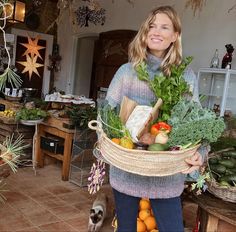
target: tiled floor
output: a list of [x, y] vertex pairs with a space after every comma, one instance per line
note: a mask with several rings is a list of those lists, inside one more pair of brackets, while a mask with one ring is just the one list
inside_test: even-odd
[[[41, 169], [37, 169], [36, 176], [31, 167], [19, 168], [17, 174], [11, 174], [6, 180], [8, 192], [4, 193], [7, 199], [5, 204], [0, 204], [0, 231], [3, 232], [54, 232], [86, 232], [87, 228], [89, 211], [95, 196], [92, 196], [88, 193], [87, 188], [82, 188], [67, 181], [66, 182], [61, 180], [61, 169], [59, 165], [48, 165]], [[108, 217], [105, 221], [103, 226], [101, 232], [112, 232], [111, 222], [113, 217], [113, 213], [114, 205], [110, 187], [109, 185], [104, 185], [101, 191], [103, 191], [107, 193], [109, 200], [109, 208]], [[184, 202], [184, 215], [186, 227], [192, 228], [195, 222], [196, 205], [190, 202]]]

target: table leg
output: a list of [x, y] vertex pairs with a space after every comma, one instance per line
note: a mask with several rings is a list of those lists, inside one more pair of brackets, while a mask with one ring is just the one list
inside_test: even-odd
[[69, 178], [69, 171], [70, 167], [71, 155], [72, 147], [73, 135], [69, 134], [68, 133], [65, 137], [64, 150], [63, 156], [62, 173], [62, 180], [67, 181]]
[[203, 209], [199, 207], [198, 210], [199, 210], [200, 222], [200, 230], [198, 231], [203, 232], [217, 232], [218, 230], [218, 225], [219, 219], [206, 211]]
[[44, 155], [42, 151], [41, 152], [40, 143], [40, 136], [44, 134], [42, 130], [40, 125], [38, 125], [37, 134], [37, 139], [36, 137], [37, 142], [35, 144], [35, 161], [37, 165], [37, 166], [42, 168], [44, 165]]
[[208, 213], [208, 221], [206, 226], [206, 230], [204, 231], [209, 232], [217, 232], [218, 230], [218, 225], [219, 219], [211, 214]]

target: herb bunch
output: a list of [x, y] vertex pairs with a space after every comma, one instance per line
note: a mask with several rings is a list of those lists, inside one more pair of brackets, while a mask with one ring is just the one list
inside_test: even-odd
[[182, 98], [186, 94], [190, 94], [189, 86], [184, 79], [183, 75], [186, 68], [191, 62], [193, 58], [191, 57], [186, 57], [179, 66], [173, 65], [171, 68], [171, 75], [168, 77], [164, 76], [162, 73], [154, 75], [154, 79], [150, 79], [147, 69], [147, 64], [143, 62], [139, 65], [138, 65], [136, 69], [137, 73], [139, 79], [147, 82], [157, 98], [160, 98], [164, 101], [160, 109], [158, 120], [161, 121], [167, 121], [170, 116], [171, 110]]
[[69, 117], [77, 129], [83, 130], [88, 128], [88, 122], [97, 118], [97, 108], [89, 105], [90, 106], [81, 107], [83, 106], [77, 105], [73, 105], [73, 106], [67, 109], [66, 112], [66, 113]]
[[100, 108], [99, 109], [99, 120], [101, 120], [102, 124], [103, 130], [110, 139], [113, 138], [121, 138], [125, 136], [131, 137], [127, 129], [121, 121], [121, 120], [118, 114], [118, 110], [117, 108], [113, 108], [108, 104], [107, 104]]

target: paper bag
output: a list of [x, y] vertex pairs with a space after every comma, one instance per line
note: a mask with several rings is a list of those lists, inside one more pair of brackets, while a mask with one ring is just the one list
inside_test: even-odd
[[123, 123], [125, 124], [129, 117], [132, 112], [137, 105], [138, 105], [137, 102], [132, 100], [125, 96], [124, 96], [121, 103], [120, 111], [119, 116], [122, 122]]

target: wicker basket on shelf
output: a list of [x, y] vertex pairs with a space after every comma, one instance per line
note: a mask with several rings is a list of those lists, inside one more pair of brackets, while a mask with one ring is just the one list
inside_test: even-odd
[[234, 187], [220, 186], [216, 181], [212, 180], [213, 181], [208, 182], [208, 186], [207, 190], [215, 196], [222, 199], [222, 200], [230, 202], [236, 203], [236, 187]]
[[110, 140], [103, 131], [101, 126], [98, 121], [93, 120], [89, 122], [89, 128], [95, 130], [99, 133], [99, 138], [97, 146], [106, 162], [118, 168], [128, 172], [145, 176], [166, 176], [175, 174], [183, 171], [188, 169], [189, 167], [185, 160], [185, 159], [190, 157], [196, 152], [200, 145], [195, 146], [190, 148], [176, 151], [152, 151], [131, 149], [127, 149], [118, 145]]
[[[225, 201], [236, 203], [236, 187], [232, 186], [222, 186], [213, 178], [211, 178], [207, 183], [208, 189], [207, 187], [208, 192], [209, 192], [215, 196]], [[208, 156], [208, 160], [211, 158], [215, 157], [219, 157], [222, 152], [231, 150], [233, 148], [227, 148], [220, 151], [211, 153]], [[210, 168], [209, 164], [210, 163], [206, 162], [206, 165]]]

